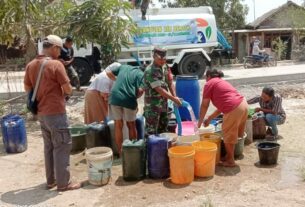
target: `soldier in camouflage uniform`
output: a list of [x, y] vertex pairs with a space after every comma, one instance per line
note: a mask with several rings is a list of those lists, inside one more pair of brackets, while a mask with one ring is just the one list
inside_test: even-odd
[[152, 64], [148, 66], [144, 73], [145, 97], [144, 116], [146, 120], [146, 124], [145, 128], [146, 136], [154, 134], [158, 134], [162, 133], [167, 132], [168, 118], [168, 107], [167, 102], [169, 98], [171, 100], [179, 106], [181, 105], [180, 99], [176, 96], [174, 88], [172, 75], [170, 70], [166, 64], [166, 50], [159, 48], [155, 48], [153, 52], [154, 52], [154, 60]]

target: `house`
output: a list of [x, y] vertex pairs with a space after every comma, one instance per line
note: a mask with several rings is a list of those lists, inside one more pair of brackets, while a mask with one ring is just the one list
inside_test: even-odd
[[245, 27], [245, 29], [235, 30], [232, 32], [233, 40], [233, 48], [238, 59], [242, 61], [244, 57], [250, 54], [250, 44], [255, 37], [261, 41], [261, 47], [266, 48], [267, 51], [272, 51], [277, 53], [278, 59], [300, 59], [299, 55], [305, 51], [300, 51], [300, 45], [304, 44], [305, 40], [305, 36], [303, 31], [305, 31], [305, 11], [304, 7], [300, 6], [292, 1], [288, 1], [283, 5], [266, 13]]

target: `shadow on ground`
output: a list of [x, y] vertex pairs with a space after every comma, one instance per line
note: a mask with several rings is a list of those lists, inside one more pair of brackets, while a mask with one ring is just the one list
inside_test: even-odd
[[57, 196], [59, 192], [55, 191], [51, 191], [46, 189], [46, 185], [44, 184], [39, 184], [41, 185], [34, 186], [29, 188], [16, 190], [7, 192], [2, 194], [1, 197], [1, 201], [5, 203], [14, 205], [23, 206], [30, 206], [39, 204]]
[[241, 171], [241, 170], [239, 166], [233, 167], [226, 167], [218, 166], [217, 165], [215, 174], [219, 176], [234, 176], [240, 173]]

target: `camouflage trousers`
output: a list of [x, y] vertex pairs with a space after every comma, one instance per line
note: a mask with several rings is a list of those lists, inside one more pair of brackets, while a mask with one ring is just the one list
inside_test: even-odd
[[149, 108], [145, 108], [144, 112], [145, 122], [145, 136], [148, 137], [149, 135], [160, 134], [168, 131], [167, 129], [169, 118], [168, 120], [168, 116], [167, 112], [157, 112]]
[[67, 74], [70, 80], [72, 86], [74, 86], [78, 89], [80, 89], [80, 82], [79, 77], [76, 71], [72, 65], [68, 65], [70, 66], [66, 66], [66, 68]]

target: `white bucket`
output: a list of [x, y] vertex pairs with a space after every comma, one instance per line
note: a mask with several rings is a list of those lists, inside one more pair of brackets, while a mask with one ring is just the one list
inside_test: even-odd
[[180, 136], [178, 137], [178, 141], [177, 145], [180, 146], [192, 146], [192, 143], [196, 141], [200, 141], [200, 136], [198, 135], [189, 135], [185, 136]]
[[99, 186], [104, 185], [106, 185], [109, 181], [111, 177], [111, 171], [113, 159], [113, 153], [111, 149], [112, 148], [104, 147], [97, 147], [89, 149], [87, 149], [85, 154], [87, 162], [88, 175], [88, 179], [90, 184]]
[[167, 137], [171, 143], [171, 146], [176, 146], [178, 141], [178, 135], [174, 133], [169, 133], [165, 132], [167, 133], [162, 133], [159, 135]]
[[213, 125], [208, 125], [210, 126], [206, 127], [203, 126], [199, 128], [199, 134], [201, 134], [214, 133], [215, 131], [215, 126]]

